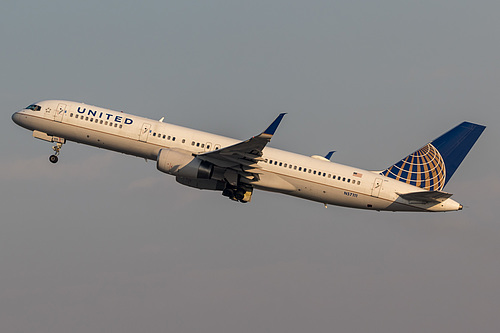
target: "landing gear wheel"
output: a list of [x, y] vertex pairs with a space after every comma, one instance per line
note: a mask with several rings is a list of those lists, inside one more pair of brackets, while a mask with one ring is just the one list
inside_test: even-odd
[[49, 157], [49, 161], [52, 163], [57, 163], [58, 161], [58, 157], [56, 155], [52, 155]]
[[250, 186], [241, 185], [237, 187], [229, 184], [226, 184], [226, 186], [222, 193], [222, 195], [228, 197], [232, 200], [234, 201], [238, 201], [242, 203], [248, 203], [251, 199], [253, 188]]
[[56, 145], [52, 147], [52, 148], [55, 153], [55, 154], [50, 156], [49, 159], [50, 162], [53, 163], [57, 163], [58, 161], [58, 156], [62, 147], [63, 143], [61, 142], [56, 142]]

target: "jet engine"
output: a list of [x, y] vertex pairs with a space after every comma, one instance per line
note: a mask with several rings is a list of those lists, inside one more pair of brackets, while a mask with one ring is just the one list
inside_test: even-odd
[[176, 176], [176, 181], [184, 185], [201, 189], [222, 191], [222, 195], [228, 197], [232, 200], [244, 203], [250, 202], [253, 190], [252, 186], [248, 184], [244, 184], [239, 181], [239, 175], [233, 171], [235, 180], [234, 184], [228, 181], [227, 171], [223, 168], [217, 167], [211, 163], [200, 159], [185, 151], [169, 149], [161, 149], [158, 154], [157, 159], [157, 169], [162, 172]]
[[214, 170], [214, 166], [210, 163], [193, 156], [189, 153], [170, 149], [161, 149], [158, 154], [157, 159], [157, 169], [162, 172], [181, 177], [196, 179], [211, 179]]

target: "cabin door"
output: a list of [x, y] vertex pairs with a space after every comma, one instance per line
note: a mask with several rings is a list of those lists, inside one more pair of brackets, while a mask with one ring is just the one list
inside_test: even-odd
[[58, 122], [62, 122], [62, 120], [66, 111], [67, 107], [67, 105], [65, 104], [59, 103], [61, 104], [58, 104], [56, 111], [55, 109], [54, 120]]

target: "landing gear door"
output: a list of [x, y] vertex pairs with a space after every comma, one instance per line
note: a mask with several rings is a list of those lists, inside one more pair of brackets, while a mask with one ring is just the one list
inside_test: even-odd
[[379, 197], [380, 192], [382, 187], [383, 180], [379, 178], [376, 178], [373, 184], [371, 196], [375, 197]]
[[145, 122], [142, 126], [139, 138], [139, 140], [143, 142], [147, 142], [148, 137], [150, 132], [151, 125], [146, 123]]
[[61, 123], [65, 113], [66, 113], [67, 105], [65, 104], [59, 103], [61, 104], [58, 104], [57, 108], [55, 111], [54, 120]]

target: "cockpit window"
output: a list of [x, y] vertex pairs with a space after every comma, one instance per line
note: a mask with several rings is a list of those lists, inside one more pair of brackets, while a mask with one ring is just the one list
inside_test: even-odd
[[35, 111], [40, 111], [41, 109], [42, 108], [38, 105], [32, 104], [33, 105], [29, 105], [29, 106], [25, 108], [28, 109]]

